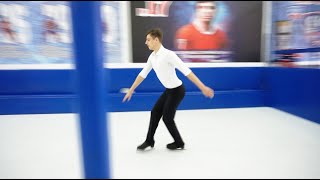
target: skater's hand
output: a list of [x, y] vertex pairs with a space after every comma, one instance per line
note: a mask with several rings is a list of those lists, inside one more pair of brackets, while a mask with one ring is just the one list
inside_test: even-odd
[[202, 93], [205, 94], [203, 95], [209, 98], [213, 98], [214, 96], [214, 90], [206, 86], [202, 89]]
[[130, 101], [131, 97], [133, 93], [134, 92], [130, 90], [126, 93], [125, 97], [124, 97], [122, 102], [123, 102], [127, 101], [125, 100]]

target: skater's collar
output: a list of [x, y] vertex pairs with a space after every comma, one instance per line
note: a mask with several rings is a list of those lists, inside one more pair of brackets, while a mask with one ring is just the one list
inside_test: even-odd
[[156, 56], [162, 55], [165, 51], [166, 50], [162, 44], [161, 45], [157, 53], [156, 54], [154, 50], [153, 55], [158, 55]]

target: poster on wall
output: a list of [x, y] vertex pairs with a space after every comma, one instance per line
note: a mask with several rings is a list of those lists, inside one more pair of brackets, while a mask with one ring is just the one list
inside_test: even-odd
[[273, 10], [272, 19], [273, 23], [272, 50], [274, 52], [272, 55], [272, 61], [277, 62], [281, 61], [290, 62], [296, 62], [296, 64], [313, 64], [313, 62], [320, 64], [319, 62], [320, 52], [320, 1], [282, 1], [277, 2], [273, 2]]
[[105, 57], [106, 61], [104, 62], [113, 63], [119, 63], [126, 62], [125, 55], [127, 52], [123, 47], [126, 40], [124, 38], [123, 29], [122, 31], [123, 24], [119, 24], [125, 22], [124, 17], [125, 19], [123, 11], [126, 9], [122, 9], [121, 4], [119, 3], [124, 3], [126, 2], [112, 1], [101, 1], [102, 26], [103, 30], [103, 41], [105, 48]]
[[[0, 64], [71, 64], [74, 62], [72, 48], [73, 50], [72, 27], [70, 2], [66, 1], [0, 1]], [[107, 2], [101, 2], [101, 12], [103, 33], [103, 37], [102, 41], [105, 49], [105, 60], [108, 62], [122, 62], [121, 42], [119, 27], [119, 21], [114, 20], [120, 16], [120, 7], [119, 2], [115, 1]]]
[[73, 62], [72, 53], [72, 40], [70, 14], [70, 10], [68, 2], [60, 1], [53, 2], [45, 1], [38, 1], [20, 2], [9, 1], [5, 2], [0, 2], [0, 21], [1, 25], [0, 38], [0, 64], [69, 64]]
[[261, 26], [262, 12], [262, 2], [230, 1], [131, 1], [132, 40], [133, 62], [146, 62], [147, 59], [151, 52], [145, 45], [145, 33], [152, 28], [160, 28], [164, 33], [163, 42], [163, 46], [174, 51], [185, 62], [256, 62], [260, 61]]

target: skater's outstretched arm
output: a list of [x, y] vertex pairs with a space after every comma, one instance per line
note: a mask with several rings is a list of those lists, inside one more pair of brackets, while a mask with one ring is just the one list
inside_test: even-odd
[[200, 89], [205, 96], [209, 98], [213, 98], [214, 97], [214, 93], [213, 89], [212, 89], [209, 87], [208, 87], [202, 83], [200, 79], [192, 72], [190, 72], [189, 75], [186, 76], [189, 78], [190, 82], [191, 81]]
[[138, 75], [135, 80], [128, 92], [126, 94], [122, 102], [123, 102], [127, 101], [125, 100], [130, 101], [132, 95], [134, 91], [140, 84], [145, 78], [141, 77], [143, 76]]

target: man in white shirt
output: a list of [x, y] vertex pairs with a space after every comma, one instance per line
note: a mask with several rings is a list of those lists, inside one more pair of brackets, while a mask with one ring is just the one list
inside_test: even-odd
[[159, 28], [150, 30], [147, 34], [145, 43], [149, 49], [154, 51], [150, 55], [146, 64], [135, 80], [131, 87], [124, 97], [123, 102], [130, 100], [133, 93], [137, 86], [145, 79], [152, 68], [153, 68], [158, 78], [166, 89], [155, 104], [151, 112], [151, 117], [147, 137], [144, 143], [137, 147], [138, 150], [144, 150], [148, 147], [154, 147], [154, 135], [162, 116], [163, 120], [167, 128], [174, 140], [174, 142], [167, 145], [167, 148], [173, 150], [184, 148], [184, 143], [176, 126], [174, 121], [174, 117], [178, 106], [184, 97], [185, 95], [185, 89], [181, 80], [177, 77], [175, 67], [191, 80], [202, 92], [206, 97], [213, 98], [214, 92], [212, 89], [204, 85], [198, 78], [174, 52], [163, 47], [162, 42], [162, 32]]

